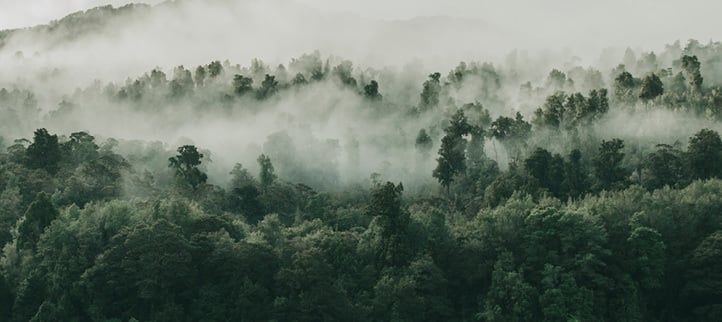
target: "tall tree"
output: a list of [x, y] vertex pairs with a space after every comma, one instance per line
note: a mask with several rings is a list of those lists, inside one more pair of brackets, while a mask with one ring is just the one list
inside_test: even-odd
[[402, 198], [403, 186], [400, 182], [397, 186], [389, 181], [384, 184], [381, 184], [374, 189], [371, 196], [371, 201], [368, 208], [368, 215], [377, 219], [381, 229], [381, 247], [379, 254], [382, 266], [401, 266], [409, 259], [407, 243], [409, 242], [407, 235], [407, 231], [410, 218], [408, 212], [402, 208]]
[[702, 88], [703, 78], [701, 75], [700, 69], [701, 65], [697, 57], [698, 56], [692, 56], [686, 55], [681, 58], [681, 63], [682, 67], [685, 71], [689, 80], [690, 87], [694, 95], [695, 94], [699, 94]]
[[218, 77], [222, 72], [223, 74], [223, 67], [220, 61], [214, 61], [209, 64], [207, 69], [208, 71], [208, 75], [212, 78]]
[[57, 135], [50, 135], [46, 129], [42, 128], [34, 131], [34, 136], [33, 143], [29, 145], [26, 151], [26, 164], [29, 168], [36, 169], [44, 169], [52, 174], [56, 173], [59, 169], [58, 165], [61, 158], [61, 151]]
[[418, 152], [425, 158], [429, 157], [431, 150], [433, 146], [433, 142], [431, 138], [427, 133], [425, 129], [421, 129], [418, 133], [415, 142], [415, 146]]
[[445, 130], [446, 135], [442, 139], [441, 146], [439, 150], [439, 158], [436, 159], [438, 163], [432, 174], [446, 189], [448, 194], [450, 185], [453, 182], [456, 175], [466, 172], [466, 152], [467, 140], [463, 137], [471, 132], [472, 126], [468, 123], [463, 111], [460, 109], [452, 116], [450, 124]]
[[523, 273], [521, 269], [515, 269], [512, 255], [509, 252], [501, 254], [494, 266], [491, 278], [491, 285], [483, 301], [483, 311], [477, 315], [477, 319], [482, 319], [486, 321], [500, 321], [517, 322], [534, 320], [534, 307], [536, 295], [536, 290], [530, 284], [525, 281]]
[[615, 96], [618, 101], [630, 104], [635, 102], [638, 95], [636, 95], [637, 87], [638, 89], [639, 80], [635, 78], [628, 71], [623, 71], [615, 78], [614, 83], [615, 88], [614, 92]]
[[378, 101], [382, 100], [383, 96], [379, 93], [379, 85], [377, 81], [375, 80], [371, 80], [370, 83], [365, 86], [364, 87], [364, 97], [372, 101]]
[[265, 78], [257, 92], [256, 95], [258, 99], [265, 99], [270, 97], [275, 94], [278, 90], [278, 85], [280, 84], [276, 81], [275, 76], [270, 75], [266, 73]]
[[588, 191], [588, 177], [587, 170], [582, 162], [582, 155], [579, 149], [575, 149], [570, 152], [564, 165], [564, 172], [563, 191], [565, 191], [570, 198], [574, 199], [578, 198]]
[[49, 196], [43, 192], [37, 195], [35, 199], [30, 205], [21, 220], [18, 222], [17, 229], [18, 234], [16, 246], [18, 250], [23, 249], [28, 249], [35, 250], [38, 242], [45, 229], [59, 214], [58, 210], [54, 207]]
[[620, 139], [613, 139], [609, 141], [603, 140], [596, 155], [593, 160], [593, 173], [597, 181], [597, 190], [607, 190], [616, 189], [624, 187], [626, 179], [626, 175], [625, 170], [620, 166], [625, 154], [620, 151], [624, 148], [624, 142]]
[[422, 92], [420, 95], [421, 100], [420, 103], [419, 108], [422, 112], [434, 108], [439, 105], [440, 100], [441, 86], [440, 80], [441, 74], [437, 72], [429, 75], [429, 79], [423, 83], [423, 87]]
[[555, 197], [560, 198], [562, 197], [562, 182], [564, 179], [564, 160], [558, 154], [553, 156], [549, 151], [538, 147], [532, 154], [531, 156], [524, 161], [524, 166], [529, 175], [537, 179], [542, 187], [550, 191]]
[[272, 184], [276, 177], [275, 171], [272, 163], [269, 157], [264, 154], [262, 154], [258, 157], [257, 161], [260, 167], [260, 173], [259, 175], [261, 187], [265, 189]]
[[647, 102], [656, 98], [664, 93], [664, 89], [663, 84], [661, 80], [658, 76], [652, 73], [645, 77], [642, 81], [641, 86], [639, 97]]
[[645, 172], [642, 178], [643, 185], [650, 190], [661, 188], [665, 186], [676, 187], [684, 183], [687, 173], [682, 152], [672, 146], [664, 144], [657, 144], [657, 151], [650, 153], [646, 158], [644, 165]]
[[253, 85], [253, 79], [249, 77], [246, 77], [242, 75], [236, 74], [233, 79], [233, 89], [235, 94], [239, 96], [243, 96], [245, 94], [253, 91], [252, 83]]
[[198, 167], [202, 162], [203, 154], [199, 152], [195, 146], [191, 145], [184, 145], [177, 149], [178, 154], [174, 157], [169, 158], [169, 166], [175, 170], [175, 174], [181, 184], [189, 186], [193, 190], [197, 189], [197, 187], [205, 183], [207, 179], [207, 175], [201, 171]]
[[703, 129], [689, 139], [689, 145], [687, 155], [691, 174], [693, 179], [706, 179], [714, 177], [718, 178], [722, 177], [722, 141], [719, 134], [716, 131], [708, 129]]

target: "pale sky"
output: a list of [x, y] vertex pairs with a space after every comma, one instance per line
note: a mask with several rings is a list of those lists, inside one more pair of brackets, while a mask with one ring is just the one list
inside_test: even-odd
[[0, 29], [4, 29], [30, 26], [47, 23], [52, 20], [58, 19], [70, 13], [98, 6], [110, 4], [117, 6], [132, 2], [155, 3], [163, 2], [160, 0], [146, 0], [140, 1], [118, 0], [0, 0]]
[[[622, 38], [642, 46], [669, 42], [674, 39], [720, 40], [722, 1], [696, 0], [637, 0], [633, 1], [621, 0], [594, 1], [588, 0], [511, 0], [495, 1], [473, 0], [289, 0], [309, 6], [322, 12], [335, 13], [349, 13], [368, 18], [390, 20], [439, 15], [474, 18], [508, 29], [532, 32], [553, 41], [555, 37], [570, 38], [568, 34], [585, 42], [608, 42]], [[45, 23], [60, 18], [69, 13], [105, 4], [121, 5], [130, 2], [126, 0], [0, 0], [0, 29], [29, 26]], [[163, 0], [143, 0], [138, 2], [156, 4]], [[269, 1], [265, 0], [225, 0], [230, 1]]]

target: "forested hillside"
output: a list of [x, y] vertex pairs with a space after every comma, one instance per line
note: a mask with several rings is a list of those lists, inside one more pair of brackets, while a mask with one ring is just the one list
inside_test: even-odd
[[[513, 52], [502, 63], [469, 60], [439, 71], [411, 63], [403, 67], [365, 66], [337, 56], [311, 52], [276, 66], [257, 58], [246, 64], [217, 60], [194, 66], [158, 67], [120, 81], [99, 79], [66, 91], [73, 73], [93, 74], [93, 70], [60, 68], [0, 81], [0, 321], [718, 321], [722, 320], [722, 75], [722, 42], [669, 44], [659, 52], [627, 50], [596, 67]], [[0, 44], [17, 34], [43, 33], [60, 45], [113, 19], [150, 11], [145, 5], [99, 8], [28, 30], [0, 32]], [[33, 58], [17, 53], [14, 68], [38, 63]]]

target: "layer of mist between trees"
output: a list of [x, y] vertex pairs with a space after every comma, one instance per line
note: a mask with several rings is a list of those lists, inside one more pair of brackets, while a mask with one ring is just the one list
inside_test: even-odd
[[529, 57], [512, 53], [504, 63], [461, 62], [443, 73], [410, 66], [376, 69], [314, 52], [278, 66], [255, 59], [248, 67], [220, 61], [165, 69], [158, 67], [120, 82], [97, 81], [69, 92], [53, 86], [53, 76], [41, 87], [20, 79], [0, 89], [0, 240], [5, 247], [1, 259], [0, 304], [11, 320], [201, 320], [243, 320], [458, 320], [516, 321], [531, 320], [715, 320], [721, 312], [719, 299], [720, 206], [722, 90], [719, 70], [722, 44], [690, 41], [683, 47], [678, 41], [659, 53], [627, 51], [611, 68], [564, 64], [542, 72]]
[[[194, 67], [180, 66], [166, 72], [158, 68], [120, 83], [106, 83], [99, 81], [66, 94], [37, 92], [15, 85], [2, 90], [4, 146], [10, 146], [15, 138], [26, 137], [40, 126], [64, 134], [81, 129], [101, 138], [115, 138], [123, 145], [134, 140], [164, 142], [163, 153], [171, 154], [175, 146], [193, 143], [206, 151], [205, 167], [213, 183], [224, 184], [227, 172], [236, 163], [246, 164], [255, 172], [255, 157], [264, 152], [273, 158], [280, 173], [292, 181], [304, 182], [316, 188], [330, 188], [361, 182], [376, 172], [393, 181], [405, 181], [410, 188], [425, 182], [435, 163], [432, 157], [421, 157], [413, 142], [422, 128], [431, 138], [430, 152], [440, 148], [444, 128], [456, 109], [463, 109], [476, 125], [486, 127], [497, 117], [512, 117], [519, 111], [526, 121], [534, 123], [534, 134], [524, 139], [523, 147], [504, 143], [502, 138], [486, 133], [483, 152], [504, 169], [517, 153], [526, 153], [539, 146], [562, 155], [577, 147], [592, 152], [601, 139], [620, 138], [638, 159], [654, 149], [655, 144], [684, 144], [693, 133], [702, 128], [720, 129], [717, 123], [721, 101], [716, 78], [718, 44], [702, 45], [692, 40], [684, 49], [677, 42], [659, 54], [626, 52], [620, 65], [611, 70], [599, 71], [590, 67], [569, 66], [563, 71], [555, 69], [543, 76], [519, 56], [510, 56], [507, 64], [462, 63], [443, 75], [409, 68], [400, 70], [360, 68], [345, 60], [313, 53], [294, 59], [287, 65], [269, 66], [256, 59], [249, 67], [217, 62]], [[609, 105], [601, 111], [583, 111], [588, 102], [597, 100]], [[655, 91], [650, 79], [659, 80]], [[705, 82], [695, 86], [696, 78]]]

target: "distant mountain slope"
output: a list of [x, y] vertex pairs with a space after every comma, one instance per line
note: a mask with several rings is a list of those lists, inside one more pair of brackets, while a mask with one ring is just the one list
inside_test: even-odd
[[46, 46], [51, 47], [55, 44], [74, 40], [93, 33], [93, 32], [108, 31], [107, 27], [123, 21], [130, 16], [137, 16], [149, 13], [151, 10], [151, 6], [144, 4], [129, 4], [124, 6], [116, 8], [110, 5], [93, 8], [83, 11], [72, 13], [58, 20], [52, 21], [48, 24], [25, 28], [4, 30], [0, 31], [0, 48], [4, 47], [11, 37], [24, 37], [45, 36], [44, 41]]
[[479, 20], [444, 16], [420, 17], [405, 20], [383, 21], [366, 18], [350, 13], [323, 13], [313, 8], [288, 0], [175, 0], [153, 5], [130, 4], [119, 8], [104, 6], [74, 13], [45, 25], [19, 29], [0, 31], [0, 61], [5, 67], [27, 75], [73, 70], [70, 81], [77, 86], [96, 79], [112, 79], [118, 81], [130, 74], [141, 73], [155, 67], [170, 68], [179, 65], [195, 65], [215, 60], [246, 62], [259, 57], [270, 64], [288, 62], [291, 58], [317, 50], [324, 54], [346, 58], [360, 65], [399, 66], [411, 62], [422, 62], [433, 68], [448, 68], [462, 60], [487, 60], [491, 57], [488, 53], [495, 50], [498, 57], [510, 48], [501, 43], [519, 43], [509, 33]]

